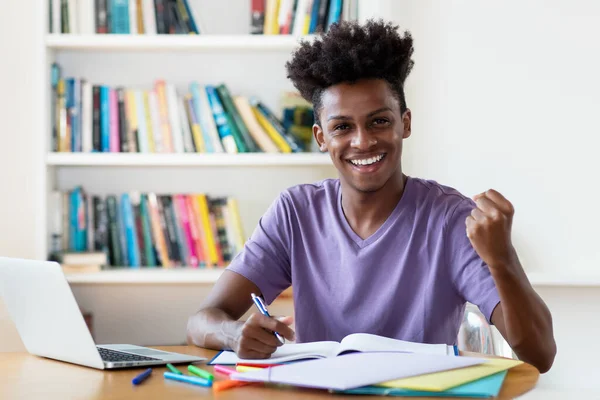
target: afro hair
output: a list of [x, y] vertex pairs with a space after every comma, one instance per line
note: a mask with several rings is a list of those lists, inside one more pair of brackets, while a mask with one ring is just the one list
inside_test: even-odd
[[314, 105], [316, 122], [319, 123], [318, 114], [321, 107], [321, 96], [324, 90], [331, 86], [344, 82], [353, 83], [362, 79], [382, 79], [386, 81], [399, 100], [401, 112], [405, 111], [407, 106], [404, 95], [404, 83], [414, 64], [411, 58], [414, 50], [411, 32], [405, 31], [402, 37], [398, 31], [398, 26], [381, 20], [368, 20], [363, 26], [355, 21], [344, 21], [332, 25], [326, 33], [318, 37], [313, 41], [303, 41], [286, 64], [287, 74], [302, 97]]

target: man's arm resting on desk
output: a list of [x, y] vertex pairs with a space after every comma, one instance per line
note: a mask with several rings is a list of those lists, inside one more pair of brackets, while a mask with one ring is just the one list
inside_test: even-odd
[[269, 318], [259, 313], [255, 313], [246, 321], [238, 321], [248, 310], [252, 305], [251, 293], [260, 294], [259, 288], [252, 282], [241, 275], [231, 271], [225, 270], [202, 305], [200, 310], [189, 319], [187, 329], [187, 342], [197, 346], [213, 349], [232, 349], [242, 358], [268, 358], [280, 344], [272, 332], [276, 331], [289, 340], [294, 340], [294, 333], [287, 325], [292, 323], [291, 318], [281, 319]]

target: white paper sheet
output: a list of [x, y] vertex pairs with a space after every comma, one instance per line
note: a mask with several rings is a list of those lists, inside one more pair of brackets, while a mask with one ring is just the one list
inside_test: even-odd
[[306, 361], [249, 372], [232, 374], [230, 379], [276, 383], [315, 388], [343, 390], [374, 384], [396, 379], [476, 365], [485, 362], [485, 360], [471, 357], [452, 357], [435, 355], [387, 352], [389, 353], [354, 353], [332, 358]]

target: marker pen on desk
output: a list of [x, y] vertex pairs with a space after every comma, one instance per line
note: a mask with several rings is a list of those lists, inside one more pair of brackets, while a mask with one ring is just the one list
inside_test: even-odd
[[[262, 314], [268, 317], [271, 317], [266, 307], [261, 298], [257, 296], [253, 293], [251, 293], [251, 296], [254, 303], [261, 313]], [[277, 338], [281, 344], [285, 344], [285, 340], [278, 332], [274, 332], [274, 334]]]
[[188, 371], [193, 374], [202, 378], [209, 380], [214, 380], [214, 376], [210, 373], [207, 371], [201, 369], [192, 365], [188, 365]]
[[167, 368], [173, 373], [181, 375], [184, 374], [171, 364], [169, 363], [165, 365], [167, 366]]
[[236, 372], [236, 370], [219, 365], [215, 365], [214, 367], [214, 371], [228, 376]]
[[136, 376], [132, 381], [132, 382], [134, 385], [138, 385], [143, 382], [146, 378], [150, 376], [152, 372], [152, 370], [153, 369], [149, 368], [148, 369]]
[[214, 381], [205, 379], [198, 377], [185, 375], [181, 375], [169, 372], [164, 372], [164, 378], [168, 379], [188, 383], [201, 386], [207, 387], [211, 387]]

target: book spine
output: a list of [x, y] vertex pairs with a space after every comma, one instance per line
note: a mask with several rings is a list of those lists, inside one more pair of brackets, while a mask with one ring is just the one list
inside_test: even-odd
[[252, 138], [247, 128], [239, 114], [234, 104], [230, 93], [227, 87], [223, 83], [216, 88], [217, 93], [222, 101], [222, 102], [225, 107], [226, 114], [230, 123], [236, 130], [236, 134], [240, 136], [240, 141], [244, 142], [247, 152], [257, 152], [261, 151]]
[[163, 214], [167, 232], [168, 243], [169, 247], [169, 257], [176, 266], [181, 266], [181, 262], [182, 260], [177, 239], [177, 234], [174, 217], [171, 206], [172, 200], [171, 196], [167, 195], [162, 195], [164, 196], [159, 196], [159, 201], [162, 205], [162, 214]]
[[155, 90], [151, 90], [148, 95], [149, 97], [150, 115], [152, 123], [152, 127], [154, 142], [155, 152], [160, 153], [164, 152], [164, 147], [162, 141], [162, 132], [159, 111], [158, 98]]
[[157, 262], [162, 266], [167, 268], [171, 267], [167, 243], [163, 227], [163, 222], [160, 213], [160, 205], [157, 197], [154, 193], [150, 193], [147, 195], [148, 201], [148, 207], [155, 246], [157, 250], [156, 254], [158, 258]]
[[302, 152], [302, 147], [294, 137], [288, 133], [279, 120], [268, 107], [266, 107], [263, 103], [259, 101], [254, 101], [257, 108], [273, 126], [285, 140], [288, 144], [293, 152]]
[[268, 135], [258, 122], [247, 98], [242, 96], [235, 96], [233, 101], [250, 133], [257, 144], [263, 152], [276, 153], [280, 151], [276, 144], [272, 141]]
[[156, 153], [155, 139], [154, 141], [155, 134], [153, 123], [151, 116], [150, 100], [148, 91], [143, 91], [142, 95], [143, 99], [143, 110], [145, 122], [146, 130], [146, 137], [148, 145], [147, 151], [151, 153]]
[[119, 215], [118, 210], [118, 204], [116, 196], [110, 194], [106, 199], [106, 204], [108, 219], [108, 225], [109, 229], [108, 233], [110, 244], [110, 255], [111, 265], [116, 266], [124, 266], [123, 255], [123, 250], [121, 246], [120, 236], [118, 224]]
[[177, 209], [184, 236], [185, 243], [186, 243], [188, 259], [187, 260], [187, 265], [194, 267], [198, 267], [198, 259], [196, 249], [195, 242], [192, 235], [192, 230], [188, 212], [186, 204], [186, 200], [184, 195], [178, 195], [175, 197]]
[[240, 150], [238, 144], [233, 135], [221, 103], [213, 86], [206, 86], [206, 91], [213, 115], [223, 146], [228, 154], [236, 153]]
[[173, 141], [171, 132], [171, 128], [169, 124], [169, 116], [167, 100], [166, 89], [166, 85], [164, 81], [157, 81], [155, 86], [158, 99], [159, 113], [161, 123], [161, 127], [163, 148], [165, 151], [170, 153], [174, 151]]
[[120, 125], [118, 109], [118, 96], [116, 90], [111, 87], [109, 92], [110, 112], [110, 127], [109, 150], [111, 152], [119, 152], [120, 145], [119, 128]]
[[111, 0], [110, 15], [110, 27], [111, 33], [116, 34], [130, 34], [129, 17], [129, 4], [128, 0]]
[[130, 152], [137, 152], [139, 148], [138, 147], [138, 131], [139, 127], [137, 119], [137, 109], [136, 105], [135, 96], [133, 90], [125, 89], [125, 103], [126, 117], [128, 121], [127, 141]]
[[116, 88], [118, 102], [119, 124], [119, 150], [122, 152], [129, 152], [130, 148], [128, 139], [129, 125], [127, 118], [127, 113], [125, 99], [126, 94], [124, 88]]
[[165, 34], [169, 33], [168, 30], [168, 23], [166, 23], [166, 12], [167, 14], [166, 5], [166, 0], [154, 0], [156, 13], [156, 25], [158, 34]]
[[173, 84], [166, 84], [165, 88], [167, 111], [169, 124], [171, 128], [171, 135], [173, 146], [173, 150], [177, 153], [183, 153], [184, 151], [182, 128], [179, 117], [177, 95], [175, 88]]
[[110, 152], [110, 120], [109, 97], [109, 87], [104, 85], [100, 87], [100, 127], [101, 149], [102, 152]]
[[192, 195], [184, 196], [185, 204], [188, 216], [188, 220], [190, 225], [190, 232], [194, 243], [195, 251], [197, 258], [199, 266], [206, 266], [206, 257], [204, 253], [200, 231], [201, 227], [199, 224], [199, 218], [196, 214], [194, 210], [194, 200]]
[[183, 3], [187, 14], [189, 19], [188, 22], [188, 26], [189, 24], [190, 31], [196, 34], [200, 34], [201, 33], [196, 22], [191, 8], [189, 4], [189, 0], [182, 0]]
[[204, 139], [200, 125], [196, 116], [194, 104], [193, 99], [190, 95], [186, 95], [184, 99], [184, 103], [187, 115], [188, 120], [190, 121], [191, 127], [192, 137], [194, 145], [195, 150], [200, 153], [207, 153], [205, 144]]
[[101, 144], [101, 132], [100, 127], [101, 123], [100, 121], [101, 117], [100, 116], [101, 112], [100, 107], [100, 86], [94, 85], [92, 89], [92, 114], [93, 112], [92, 120], [92, 150], [95, 152], [100, 152], [102, 147]]
[[107, 2], [110, 0], [95, 0], [95, 13], [96, 33], [101, 34], [108, 34], [108, 6]]
[[133, 94], [135, 98], [135, 104], [136, 108], [135, 111], [138, 128], [137, 132], [138, 132], [137, 138], [138, 148], [140, 153], [149, 153], [148, 134], [146, 124], [145, 110], [144, 99], [143, 94], [141, 90], [134, 90]]
[[[202, 98], [202, 94], [206, 94], [205, 90], [196, 82], [192, 82], [190, 85], [194, 115], [200, 127], [203, 137], [204, 148], [207, 153], [218, 152], [217, 148], [214, 144], [214, 140], [217, 140], [220, 146], [220, 141], [216, 127], [216, 124], [214, 127], [216, 134], [216, 139], [213, 138], [211, 132], [209, 132], [209, 123], [215, 124], [213, 116], [211, 111], [204, 115], [203, 110], [203, 101], [209, 102], [207, 97]], [[209, 105], [207, 110], [210, 110]]]
[[146, 265], [149, 267], [157, 267], [157, 261], [155, 255], [153, 242], [152, 237], [152, 230], [148, 200], [148, 196], [142, 193], [140, 203], [140, 213], [143, 236], [143, 250], [145, 255]]
[[145, 34], [152, 35], [157, 34], [156, 17], [156, 13], [153, 0], [142, 0], [144, 32]]
[[92, 196], [92, 206], [94, 211], [93, 226], [94, 234], [93, 249], [96, 251], [100, 251], [108, 255], [109, 253], [109, 221], [107, 213], [107, 209], [105, 201], [100, 196]]
[[82, 146], [81, 151], [88, 153], [93, 151], [93, 91], [92, 86], [89, 82], [85, 81], [82, 84], [82, 96], [81, 119], [81, 126]]
[[178, 104], [179, 120], [182, 127], [182, 131], [184, 147], [185, 152], [193, 153], [196, 152], [196, 147], [193, 139], [191, 125], [191, 120], [187, 111], [188, 106], [187, 102], [183, 96], [178, 97]]
[[125, 193], [121, 195], [121, 208], [124, 231], [125, 231], [126, 246], [128, 257], [128, 266], [133, 267], [140, 267], [140, 259], [137, 240], [137, 235], [132, 206], [129, 194]]
[[135, 35], [142, 32], [138, 32], [138, 23], [137, 18], [138, 14], [137, 9], [137, 0], [128, 0], [128, 17], [129, 29], [129, 33]]
[[212, 225], [211, 224], [211, 218], [206, 195], [202, 194], [196, 195], [196, 199], [198, 206], [199, 214], [201, 218], [202, 228], [206, 241], [208, 260], [208, 264], [213, 266], [218, 265], [219, 261], [217, 251], [216, 242]]

